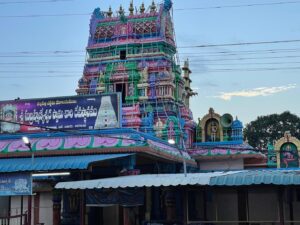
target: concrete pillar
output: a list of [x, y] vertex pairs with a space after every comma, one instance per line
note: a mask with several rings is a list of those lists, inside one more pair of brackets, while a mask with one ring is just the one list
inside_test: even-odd
[[283, 196], [284, 190], [283, 188], [279, 188], [277, 192], [278, 196], [278, 200], [279, 212], [279, 217], [280, 225], [285, 225], [284, 218], [284, 211]]
[[85, 215], [86, 211], [85, 198], [85, 192], [84, 190], [80, 190], [80, 225], [85, 225]]
[[28, 225], [31, 225], [32, 217], [32, 196], [30, 196], [32, 195], [28, 196]]
[[173, 222], [176, 218], [176, 201], [175, 196], [173, 191], [169, 189], [170, 190], [166, 190], [165, 198], [166, 214], [166, 218], [167, 222]]
[[130, 212], [129, 211], [130, 209], [126, 207], [123, 207], [123, 225], [131, 225], [130, 222], [130, 214], [129, 216]]
[[35, 225], [39, 223], [39, 216], [40, 212], [39, 214], [40, 206], [40, 195], [38, 192], [34, 197], [34, 216], [33, 220], [34, 224]]
[[53, 199], [52, 197], [53, 205], [53, 225], [60, 225], [61, 219], [61, 192], [57, 191], [55, 192], [53, 192]]

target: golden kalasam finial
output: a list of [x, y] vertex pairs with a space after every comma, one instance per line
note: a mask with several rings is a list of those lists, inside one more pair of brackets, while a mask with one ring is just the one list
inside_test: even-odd
[[112, 17], [112, 13], [113, 14], [111, 6], [109, 6], [109, 11], [107, 12], [107, 16], [110, 17]]
[[145, 11], [145, 6], [143, 2], [142, 5], [140, 7], [140, 12], [142, 15]]
[[121, 4], [118, 12], [121, 16], [122, 15], [124, 14], [124, 10], [122, 6]]
[[132, 2], [131, 0], [129, 9], [130, 15], [129, 13], [130, 16], [134, 15], [134, 10], [133, 1]]
[[156, 12], [156, 6], [154, 0], [153, 0], [150, 8], [150, 12], [152, 13]]

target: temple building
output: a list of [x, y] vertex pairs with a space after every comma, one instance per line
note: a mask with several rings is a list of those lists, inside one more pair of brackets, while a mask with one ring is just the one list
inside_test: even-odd
[[[171, 0], [165, 0], [158, 5], [154, 2], [148, 7], [143, 4], [137, 8], [131, 2], [127, 13], [122, 5], [115, 14], [111, 8], [104, 12], [97, 7], [91, 16], [89, 37], [86, 50], [88, 56], [74, 96], [14, 100], [10, 101], [0, 101], [0, 197], [0, 224], [41, 225], [93, 225], [222, 224], [259, 224], [264, 220], [268, 224], [277, 224], [287, 218], [292, 221], [298, 219], [297, 190], [288, 185], [300, 184], [299, 180], [291, 178], [285, 183], [281, 178], [287, 171], [265, 171], [269, 155], [255, 149], [243, 140], [243, 123], [229, 113], [219, 114], [212, 108], [195, 123], [190, 107], [190, 99], [197, 94], [192, 88], [191, 68], [187, 59], [181, 67], [177, 60]], [[274, 164], [286, 167], [299, 166], [295, 161], [298, 157], [290, 158], [300, 149], [299, 142], [287, 134], [284, 139], [276, 142], [275, 151], [270, 147]]]

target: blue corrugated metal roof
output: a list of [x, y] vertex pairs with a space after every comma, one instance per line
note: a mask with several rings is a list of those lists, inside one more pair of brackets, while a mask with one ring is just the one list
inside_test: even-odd
[[37, 157], [32, 160], [31, 158], [16, 158], [0, 159], [0, 172], [11, 172], [34, 171], [43, 171], [64, 170], [87, 169], [90, 163], [100, 161], [101, 161], [128, 156], [132, 154], [103, 154], [99, 155], [91, 155], [69, 156], [43, 157]]
[[258, 185], [262, 184], [266, 185], [270, 184], [277, 185], [300, 185], [300, 170], [278, 170], [248, 170], [237, 173], [216, 177], [212, 177], [210, 181], [210, 186], [229, 186]]

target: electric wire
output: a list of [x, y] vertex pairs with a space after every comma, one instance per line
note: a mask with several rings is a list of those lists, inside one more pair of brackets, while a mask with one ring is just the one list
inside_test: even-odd
[[179, 54], [190, 55], [201, 55], [203, 54], [207, 56], [208, 55], [214, 54], [218, 55], [229, 54], [235, 53], [235, 54], [239, 53], [244, 54], [252, 53], [259, 54], [279, 53], [290, 52], [296, 52], [300, 51], [300, 48], [283, 48], [285, 49], [279, 48], [281, 49], [276, 48], [274, 49], [264, 49], [246, 50], [235, 51], [229, 50], [218, 51], [212, 52], [213, 51], [207, 52], [182, 52]]
[[[196, 48], [200, 48], [219, 47], [230, 46], [234, 47], [235, 46], [260, 45], [273, 44], [292, 43], [296, 43], [300, 42], [300, 39], [290, 39], [288, 40], [278, 40], [247, 42], [223, 43], [211, 44], [196, 45], [184, 46], [177, 46], [177, 48], [188, 48], [186, 49], [192, 48], [192, 49]], [[43, 50], [35, 51], [26, 51], [6, 52], [0, 52], [0, 54], [52, 54], [62, 54], [79, 53], [83, 53], [86, 51], [80, 50], [69, 50], [65, 49], [67, 50], [57, 50], [47, 51]], [[241, 52], [249, 52], [255, 51], [253, 52], [266, 51], [271, 51], [269, 52], [275, 51], [279, 51], [300, 50], [299, 48], [290, 48], [288, 49], [260, 49], [256, 50], [240, 51], [235, 51], [232, 53]], [[232, 52], [224, 51], [219, 51], [215, 53], [230, 53]], [[189, 53], [179, 53], [182, 54], [191, 54]], [[211, 52], [205, 52], [204, 53], [208, 54]]]
[[[279, 1], [281, 2], [260, 3], [245, 4], [235, 5], [221, 5], [206, 7], [202, 7], [184, 8], [180, 8], [174, 9], [174, 11], [181, 12], [185, 11], [206, 10], [217, 9], [238, 8], [252, 7], [271, 6], [276, 6], [291, 4], [296, 4], [300, 3], [300, 1]], [[57, 17], [78, 16], [88, 16], [92, 14], [90, 13], [63, 13], [61, 14], [43, 14], [23, 15], [10, 15], [0, 16], [0, 18], [30, 18], [49, 17]], [[47, 0], [43, 1], [42, 0], [38, 0], [35, 2], [46, 3]], [[18, 1], [20, 2], [15, 1], [15, 4], [23, 3], [25, 1]], [[8, 0], [7, 2], [2, 2], [2, 4], [9, 4]], [[71, 0], [60, 0], [61, 2], [64, 1], [73, 1]], [[56, 2], [53, 0], [54, 1], [49, 0], [48, 3], [51, 2]], [[31, 1], [32, 4], [35, 1]], [[13, 2], [9, 3], [12, 4]]]
[[258, 6], [264, 6], [281, 5], [292, 4], [296, 4], [300, 3], [300, 1], [282, 1], [280, 2], [261, 3], [255, 3], [235, 5], [224, 5], [218, 6], [202, 7], [184, 8], [179, 8], [173, 10], [175, 11], [192, 11], [199, 10], [216, 9], [233, 8], [253, 7]]
[[[289, 40], [283, 40], [265, 41], [247, 42], [225, 43], [216, 44], [204, 45], [182, 46], [177, 46], [177, 48], [193, 48], [198, 46], [199, 47], [217, 47], [227, 45], [225, 46], [254, 45], [274, 44], [287, 43], [300, 42], [300, 39], [291, 39]], [[81, 50], [70, 50], [66, 49], [64, 50], [55, 50], [47, 51], [43, 50], [35, 51], [26, 51], [4, 52], [0, 52], [0, 55], [10, 54], [14, 54], [19, 55], [19, 54], [24, 55], [32, 54], [33, 55], [38, 54], [36, 55], [45, 54], [62, 54], [81, 53], [85, 53], [85, 51]], [[223, 54], [236, 53], [261, 52], [265, 52], [263, 51], [272, 52], [292, 51], [296, 51], [300, 50], [300, 48], [283, 48], [285, 49], [280, 48], [280, 49], [273, 48], [271, 49], [258, 49], [254, 50], [234, 51], [228, 50], [213, 52], [202, 52], [194, 53], [196, 52], [186, 53], [179, 53], [182, 54], [205, 54], [218, 53]]]
[[176, 47], [178, 48], [201, 48], [218, 47], [235, 46], [255, 45], [261, 45], [272, 44], [289, 43], [296, 43], [300, 42], [300, 39], [291, 39], [289, 40], [283, 40], [265, 41], [247, 42], [232, 43], [214, 44], [207, 44], [199, 45], [181, 46]]
[[286, 56], [278, 56], [262, 57], [248, 57], [241, 58], [243, 57], [237, 58], [227, 58], [211, 59], [205, 59], [199, 58], [193, 59], [189, 62], [206, 62], [223, 61], [231, 61], [248, 60], [265, 59], [279, 59], [296, 58], [300, 58], [300, 55], [290, 55]]
[[18, 4], [26, 4], [41, 3], [52, 3], [67, 2], [72, 2], [77, 0], [28, 0], [26, 1], [2, 1], [1, 0], [0, 5]]

